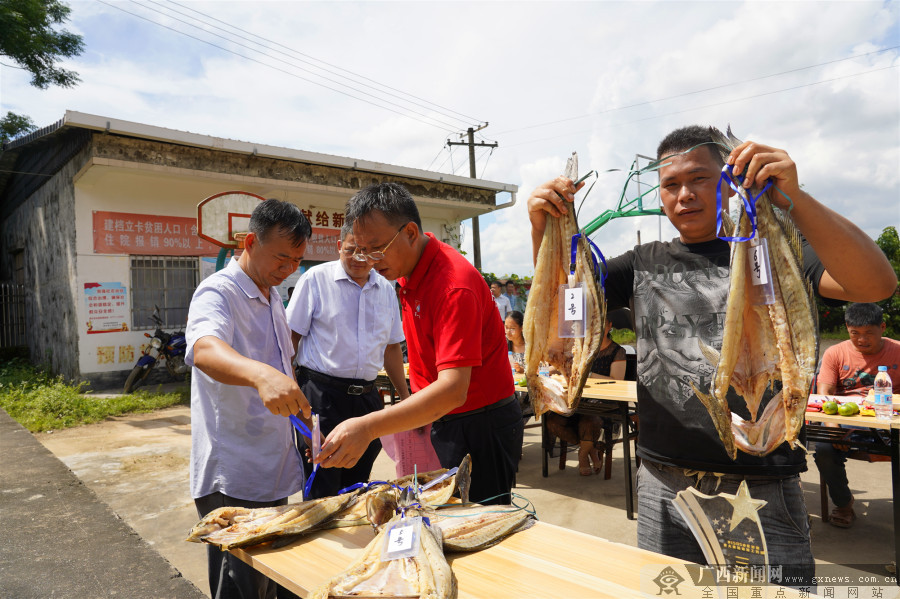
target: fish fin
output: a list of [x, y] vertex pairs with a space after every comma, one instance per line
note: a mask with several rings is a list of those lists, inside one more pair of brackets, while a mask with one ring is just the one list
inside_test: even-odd
[[717, 366], [720, 360], [720, 352], [713, 347], [706, 344], [702, 339], [698, 339], [698, 343], [701, 353], [708, 362], [715, 367]]
[[774, 204], [769, 203], [772, 205], [776, 221], [783, 230], [791, 248], [799, 263], [802, 264], [803, 255], [802, 248], [802, 240], [800, 232], [791, 218], [785, 213], [780, 210], [774, 210]]
[[689, 384], [696, 395], [706, 408], [710, 416], [723, 444], [725, 450], [733, 461], [736, 459], [737, 451], [734, 434], [731, 425], [731, 414], [727, 407], [727, 402], [720, 402], [711, 394], [707, 394], [700, 391], [691, 380]]

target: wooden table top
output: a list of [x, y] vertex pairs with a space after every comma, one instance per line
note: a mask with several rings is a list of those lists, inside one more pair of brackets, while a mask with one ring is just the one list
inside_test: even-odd
[[[598, 399], [615, 401], [636, 402], [636, 382], [632, 381], [593, 379], [588, 379], [582, 391], [582, 398]], [[528, 392], [527, 387], [516, 386], [516, 391]]]
[[[474, 553], [447, 555], [457, 580], [459, 599], [551, 597], [634, 599], [657, 595], [660, 588], [652, 581], [669, 565], [686, 580], [677, 587], [681, 597], [692, 599], [704, 597], [703, 586], [695, 586], [685, 568], [686, 562], [538, 521], [532, 528], [509, 537], [496, 546]], [[347, 567], [375, 536], [369, 525], [320, 532], [290, 546], [273, 550], [267, 546], [231, 551], [238, 557], [295, 593], [304, 596]], [[788, 598], [797, 596], [790, 589], [786, 589]]]

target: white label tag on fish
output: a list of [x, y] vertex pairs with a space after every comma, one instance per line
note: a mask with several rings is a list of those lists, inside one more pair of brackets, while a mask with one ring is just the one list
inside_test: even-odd
[[767, 241], [757, 235], [754, 239], [750, 240], [747, 250], [748, 254], [748, 272], [750, 279], [750, 300], [753, 305], [764, 305], [773, 304], [775, 300], [770, 268]]
[[318, 414], [312, 414], [312, 423], [313, 425], [311, 433], [312, 437], [311, 441], [312, 443], [311, 452], [313, 462], [317, 457], [321, 448], [321, 431]]
[[381, 554], [381, 560], [386, 561], [409, 557], [415, 557], [420, 551], [419, 535], [421, 535], [422, 519], [419, 515], [415, 517], [403, 518], [393, 524], [389, 524]]
[[584, 283], [580, 282], [573, 285], [564, 284], [559, 287], [558, 295], [559, 299], [558, 318], [558, 337], [563, 338], [583, 338], [585, 334], [585, 305]]

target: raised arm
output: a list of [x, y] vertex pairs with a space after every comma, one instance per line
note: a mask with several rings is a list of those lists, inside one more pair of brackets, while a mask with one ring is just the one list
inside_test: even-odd
[[252, 387], [257, 390], [266, 408], [274, 414], [285, 416], [302, 413], [305, 418], [310, 417], [310, 405], [292, 376], [288, 376], [276, 369], [268, 365], [243, 356], [219, 338], [211, 335], [206, 335], [196, 341], [193, 351], [194, 366], [215, 380], [230, 385]]
[[[761, 188], [769, 177], [793, 202], [790, 216], [818, 255], [825, 269], [819, 284], [819, 293], [825, 297], [856, 302], [875, 302], [889, 297], [897, 287], [897, 278], [887, 258], [874, 241], [853, 223], [816, 200], [800, 187], [795, 163], [785, 151], [749, 141], [735, 148], [726, 160], [734, 166], [735, 174], [746, 173], [745, 186], [752, 184]], [[791, 204], [780, 194], [774, 190], [770, 195], [774, 203], [783, 209], [788, 209]]]

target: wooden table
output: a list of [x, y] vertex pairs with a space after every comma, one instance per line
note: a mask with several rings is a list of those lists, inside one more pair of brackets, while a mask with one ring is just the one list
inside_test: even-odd
[[[900, 500], [900, 473], [898, 469], [900, 465], [900, 416], [895, 415], [890, 422], [880, 421], [873, 417], [829, 415], [819, 412], [806, 412], [805, 417], [807, 422], [806, 433], [808, 442], [835, 442], [834, 431], [841, 430], [824, 426], [828, 424], [833, 424], [850, 427], [862, 427], [872, 430], [883, 430], [890, 431], [890, 447], [885, 451], [880, 451], [890, 456], [892, 480], [892, 493], [894, 532], [894, 541], [895, 563], [900, 564]], [[824, 397], [811, 394], [811, 398]], [[863, 449], [872, 450], [870, 446]]]
[[[635, 381], [588, 379], [582, 391], [581, 399], [575, 413], [611, 418], [621, 423], [623, 439], [624, 461], [624, 473], [626, 500], [626, 515], [629, 520], [634, 520], [633, 478], [631, 445], [628, 436], [630, 417], [633, 413], [632, 406], [637, 402]], [[550, 435], [546, 427], [546, 419], [542, 419], [542, 474], [545, 478], [549, 475], [548, 456], [551, 449]], [[516, 387], [516, 391], [527, 391], [527, 387]]]
[[[686, 580], [678, 585], [679, 596], [691, 599], [707, 598], [702, 585], [694, 585], [685, 568], [686, 562], [538, 521], [531, 529], [513, 535], [494, 547], [475, 553], [447, 555], [458, 583], [458, 599], [581, 598], [637, 599], [660, 594], [659, 587], [652, 581], [667, 567], [671, 567]], [[235, 549], [232, 553], [298, 595], [304, 596], [346, 568], [373, 538], [374, 534], [369, 525], [319, 532], [286, 548], [272, 549], [266, 545], [245, 550]], [[789, 598], [797, 595], [790, 589], [785, 589]]]

